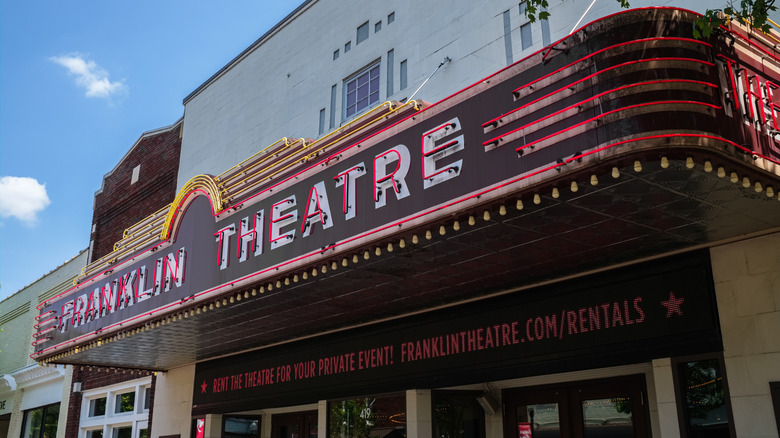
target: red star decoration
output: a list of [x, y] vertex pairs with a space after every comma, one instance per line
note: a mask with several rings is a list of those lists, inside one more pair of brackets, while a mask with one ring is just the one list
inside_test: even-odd
[[204, 380], [201, 386], [202, 394], [203, 394], [207, 393], [207, 388], [208, 386], [205, 380]]
[[675, 292], [670, 292], [669, 299], [665, 301], [661, 301], [661, 304], [667, 308], [666, 318], [670, 318], [674, 314], [682, 316], [683, 314], [681, 307], [681, 305], [684, 301], [684, 298], [677, 298], [674, 293]]

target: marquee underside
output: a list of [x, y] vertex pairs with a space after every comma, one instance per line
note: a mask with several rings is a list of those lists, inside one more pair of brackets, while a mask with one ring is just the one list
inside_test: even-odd
[[[559, 197], [554, 197], [551, 187], [539, 192], [539, 204], [534, 203], [533, 194], [514, 194], [501, 203], [479, 208], [413, 231], [407, 229], [394, 240], [392, 253], [383, 244], [381, 254], [376, 256], [376, 244], [368, 248], [369, 258], [361, 251], [355, 264], [352, 257], [323, 273], [319, 263], [317, 277], [300, 278], [267, 291], [265, 282], [220, 297], [220, 306], [181, 306], [179, 313], [164, 324], [88, 346], [53, 363], [62, 363], [159, 370], [345, 329], [501, 293], [534, 294], [533, 285], [579, 275], [597, 269], [725, 242], [731, 239], [780, 230], [780, 204], [777, 193], [770, 197], [767, 185], [780, 187], [778, 178], [761, 174], [761, 191], [756, 191], [756, 176], [736, 171], [737, 183], [731, 181], [731, 167], [723, 178], [718, 175], [718, 164], [707, 171], [701, 161], [689, 169], [684, 160], [669, 160], [667, 169], [662, 167], [660, 159], [640, 162], [642, 170], [635, 172], [633, 157], [614, 163], [620, 174], [614, 179], [609, 165], [554, 184]], [[571, 191], [571, 180], [577, 181], [577, 192]], [[523, 200], [523, 210], [517, 210], [517, 199]], [[412, 243], [412, 234], [418, 237], [418, 244]], [[599, 184], [590, 184], [594, 174]], [[402, 237], [406, 247], [398, 246]], [[457, 219], [459, 230], [453, 228]]]

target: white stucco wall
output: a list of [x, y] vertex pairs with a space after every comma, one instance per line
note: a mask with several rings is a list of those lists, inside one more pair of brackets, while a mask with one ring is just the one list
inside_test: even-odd
[[195, 364], [169, 370], [163, 373], [158, 373], [155, 388], [151, 430], [153, 438], [157, 438], [161, 436], [181, 434], [182, 438], [190, 436], [191, 418], [193, 398], [193, 385], [195, 373]]
[[721, 326], [723, 337], [726, 371], [737, 435], [741, 437], [778, 437], [770, 393], [769, 382], [780, 381], [780, 233], [760, 237], [711, 249], [713, 271]]
[[[504, 12], [509, 11], [513, 62], [542, 49], [542, 23], [531, 24], [533, 45], [523, 51], [519, 27], [528, 21], [520, 15], [519, 0], [434, 0], [420, 1], [392, 0], [353, 2], [338, 0], [318, 0], [312, 2], [294, 18], [186, 102], [178, 184], [179, 189], [192, 177], [201, 174], [217, 175], [282, 137], [318, 137], [320, 110], [324, 108], [327, 134], [331, 115], [331, 86], [337, 85], [335, 112], [336, 128], [343, 122], [343, 85], [346, 78], [375, 61], [381, 60], [380, 101], [407, 99], [447, 56], [452, 59], [425, 86], [416, 97], [434, 103], [506, 66], [507, 62], [504, 34]], [[569, 33], [591, 3], [587, 0], [552, 0], [550, 10], [552, 16], [549, 25], [553, 43]], [[676, 5], [699, 11], [715, 7], [712, 0], [669, 1], [632, 0], [632, 7]], [[582, 21], [581, 26], [600, 17], [620, 10], [617, 0], [598, 0]], [[356, 45], [356, 29], [367, 20], [369, 24], [369, 39]], [[387, 93], [388, 53], [393, 50], [393, 93]], [[408, 66], [408, 87], [400, 91], [400, 63], [406, 59]], [[381, 31], [374, 32], [375, 22], [382, 23]], [[352, 47], [346, 54], [343, 47], [349, 40]], [[388, 24], [389, 13], [394, 13], [395, 22]], [[333, 61], [333, 52], [339, 49], [339, 58]], [[265, 31], [259, 28], [258, 37]]]

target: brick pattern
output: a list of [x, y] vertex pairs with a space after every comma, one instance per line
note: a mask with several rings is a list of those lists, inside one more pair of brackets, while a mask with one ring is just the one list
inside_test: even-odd
[[[176, 186], [181, 148], [180, 128], [182, 124], [176, 124], [170, 130], [141, 138], [112, 172], [104, 177], [103, 188], [95, 197], [93, 216], [94, 229], [91, 236], [94, 245], [90, 262], [112, 252], [114, 244], [122, 238], [124, 230], [173, 201], [176, 194]], [[140, 165], [139, 181], [131, 185], [133, 169]]]
[[151, 375], [152, 376], [151, 385], [150, 407], [148, 420], [149, 428], [149, 436], [151, 436], [152, 418], [156, 384], [156, 375], [150, 371], [131, 370], [118, 370], [102, 368], [91, 368], [83, 366], [75, 366], [73, 372], [73, 377], [72, 382], [82, 382], [82, 392], [74, 393], [71, 386], [67, 416], [67, 422], [65, 434], [66, 437], [77, 437], [80, 423], [83, 391], [109, 386]]

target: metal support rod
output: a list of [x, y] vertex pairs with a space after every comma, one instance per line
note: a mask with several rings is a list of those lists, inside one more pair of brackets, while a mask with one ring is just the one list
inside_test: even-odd
[[441, 67], [447, 63], [451, 61], [451, 59], [447, 56], [445, 56], [445, 57], [437, 67], [428, 77], [418, 88], [408, 99], [408, 101], [412, 101], [414, 97]]

